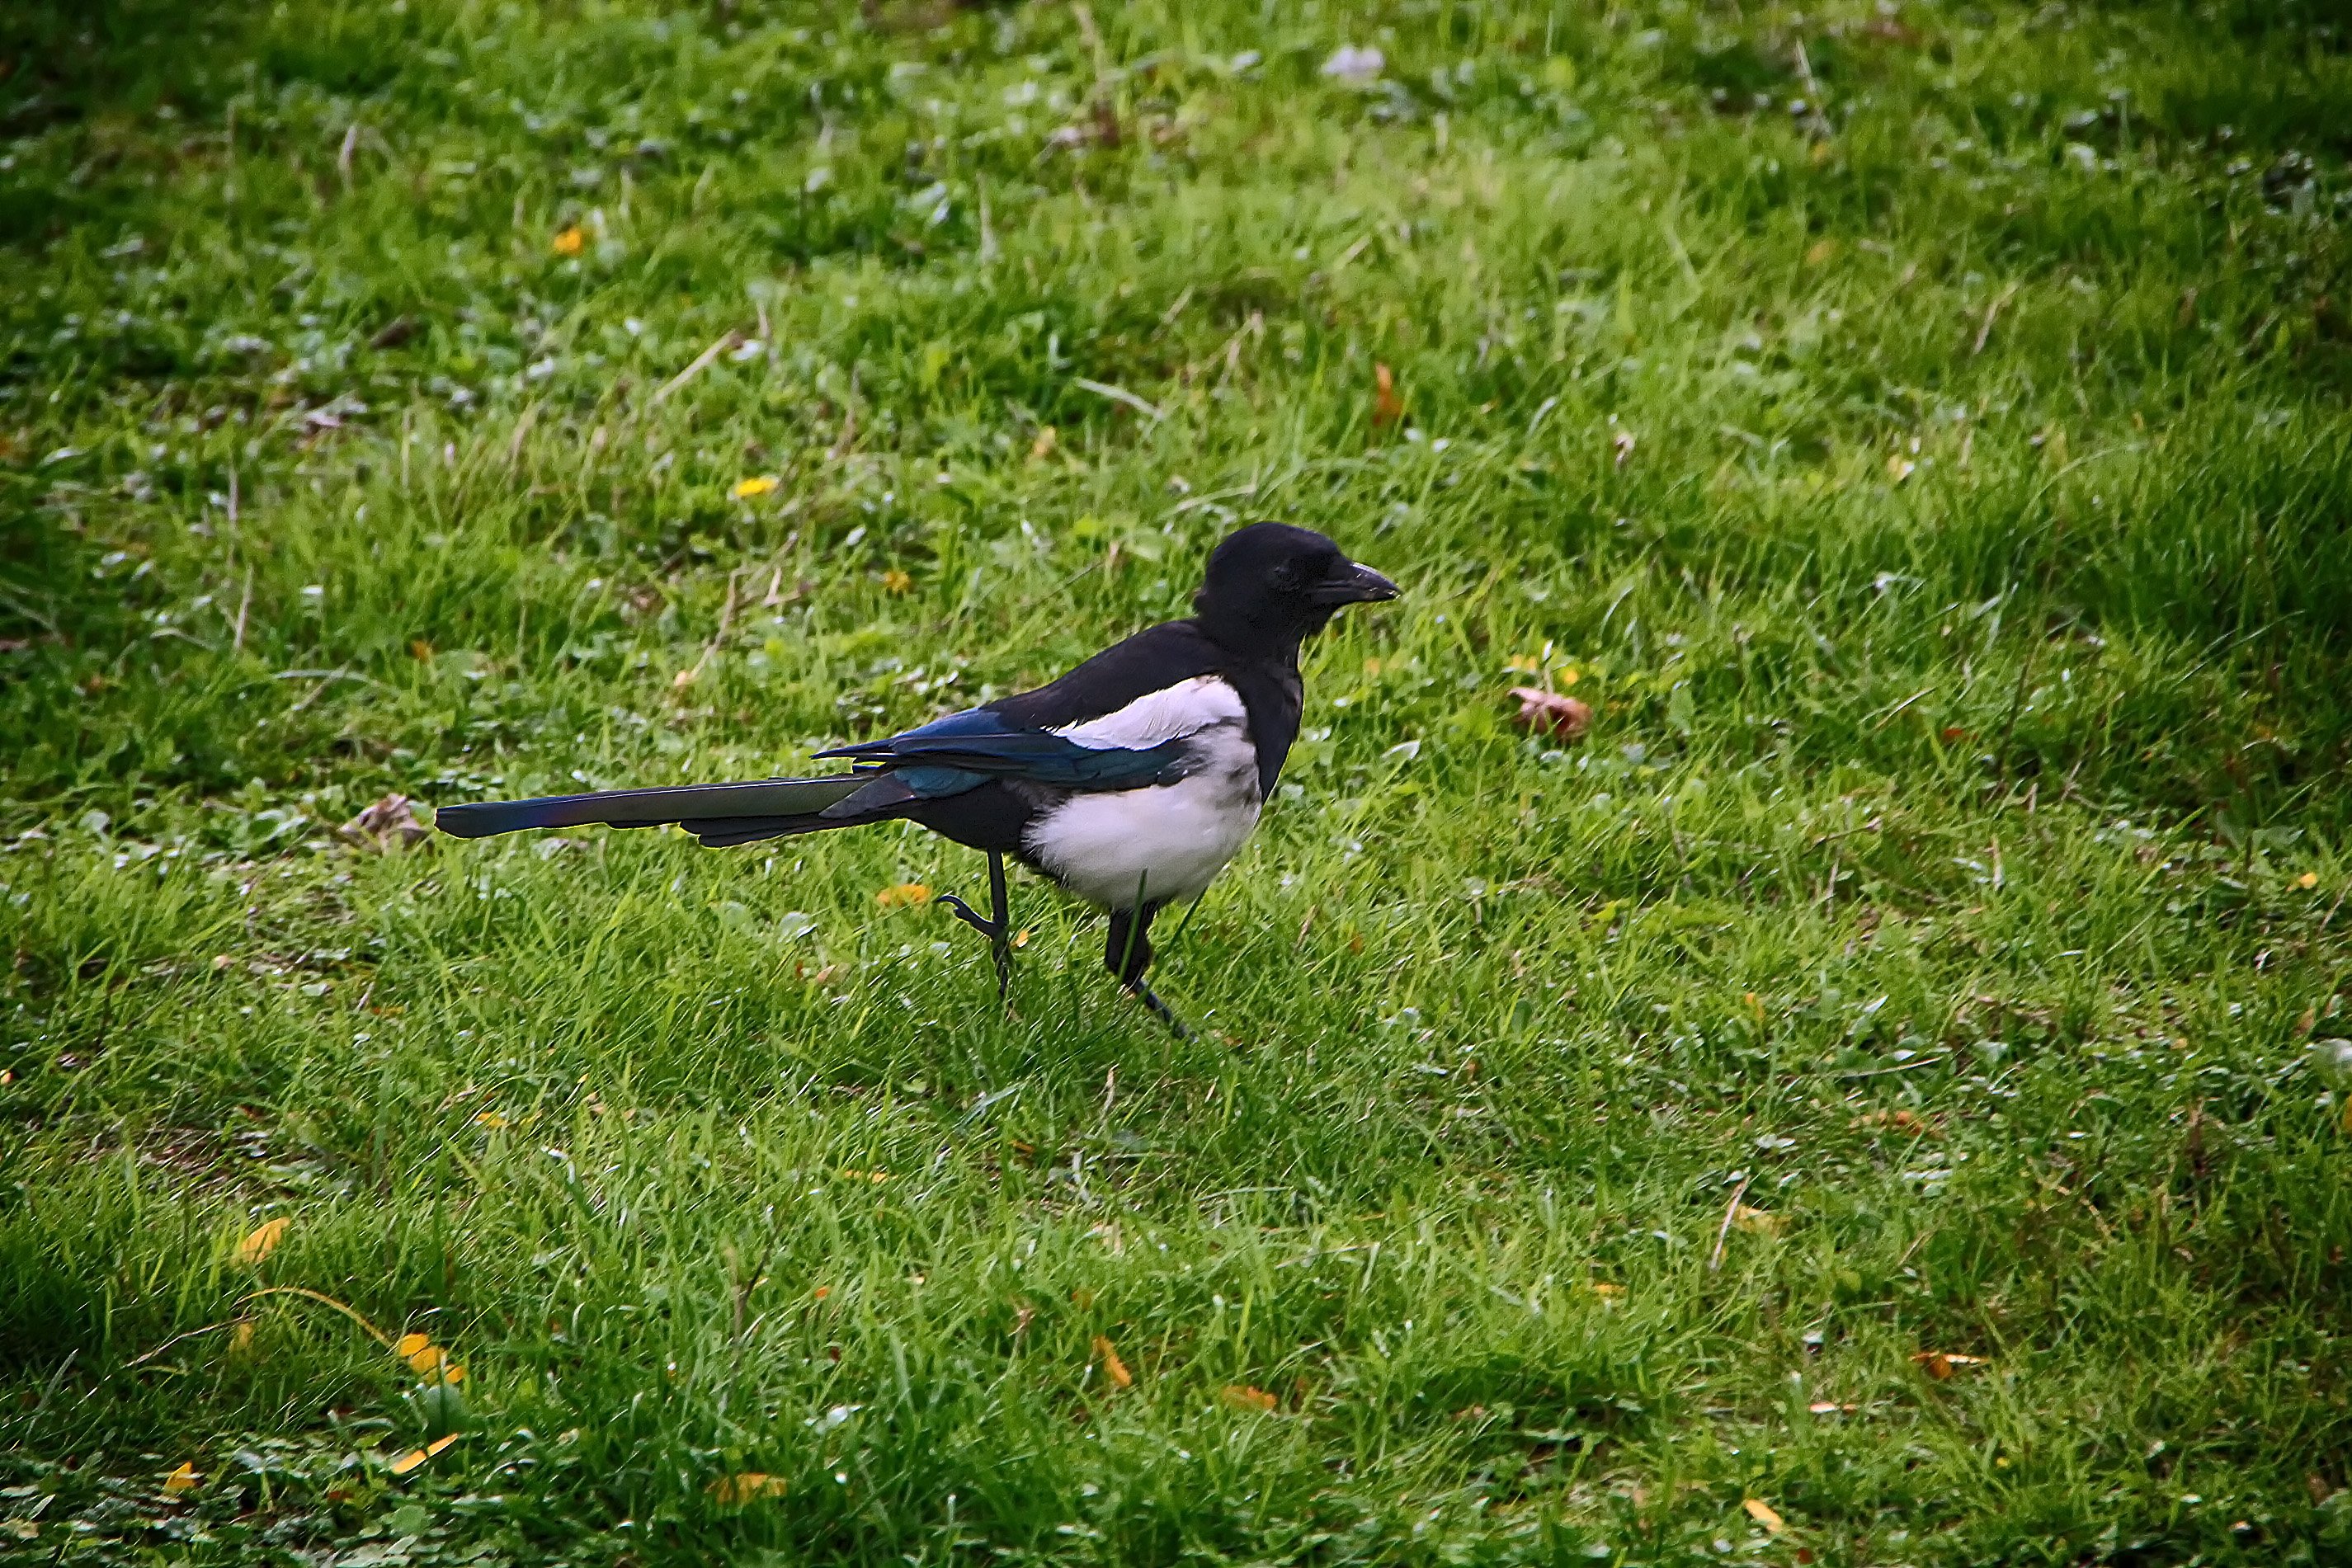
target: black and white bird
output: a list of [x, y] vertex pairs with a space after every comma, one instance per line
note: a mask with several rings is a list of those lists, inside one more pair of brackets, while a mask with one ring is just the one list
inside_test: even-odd
[[1299, 729], [1303, 701], [1300, 649], [1344, 605], [1395, 599], [1397, 586], [1312, 530], [1265, 521], [1234, 531], [1213, 551], [1191, 618], [1152, 626], [1100, 653], [1045, 686], [963, 711], [888, 737], [817, 753], [850, 760], [854, 771], [831, 777], [625, 790], [445, 807], [435, 815], [437, 828], [460, 838], [591, 823], [631, 827], [676, 823], [712, 848], [905, 818], [988, 855], [992, 908], [985, 917], [951, 894], [940, 901], [992, 942], [1001, 993], [1009, 985], [1010, 934], [1004, 859], [1009, 855], [1110, 916], [1105, 964], [1122, 985], [1180, 1034], [1184, 1026], [1145, 982], [1152, 918], [1171, 903], [1199, 897], [1248, 840]]

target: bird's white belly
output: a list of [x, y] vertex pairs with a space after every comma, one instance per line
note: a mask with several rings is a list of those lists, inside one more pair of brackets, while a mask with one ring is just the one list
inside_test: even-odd
[[1077, 794], [1032, 823], [1025, 835], [1029, 853], [1055, 880], [1078, 896], [1107, 910], [1133, 907], [1140, 887], [1144, 899], [1153, 903], [1198, 897], [1241, 848], [1256, 824], [1261, 804], [1254, 752], [1237, 725], [1222, 737], [1214, 762], [1176, 783], [1122, 791]]

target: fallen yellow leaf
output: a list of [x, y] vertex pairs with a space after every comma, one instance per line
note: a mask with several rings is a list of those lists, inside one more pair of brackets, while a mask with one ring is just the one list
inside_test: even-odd
[[2313, 889], [2317, 885], [2319, 879], [2315, 872], [2305, 872], [2296, 880], [2297, 886], [2305, 890]]
[[1590, 1288], [1605, 1304], [1615, 1306], [1624, 1300], [1627, 1292], [1623, 1286], [1606, 1282], [1592, 1282]]
[[278, 1247], [290, 1226], [290, 1218], [278, 1216], [256, 1228], [244, 1237], [236, 1249], [236, 1261], [248, 1266], [255, 1266], [266, 1260]]
[[1118, 1354], [1108, 1336], [1097, 1335], [1092, 1342], [1095, 1354], [1101, 1362], [1108, 1378], [1116, 1387], [1123, 1389], [1132, 1385], [1134, 1376]]
[[165, 1493], [176, 1496], [194, 1490], [198, 1484], [198, 1474], [194, 1470], [192, 1463], [184, 1462], [168, 1473], [163, 1484]]
[[875, 896], [877, 906], [886, 909], [927, 904], [932, 899], [932, 890], [926, 884], [911, 882], [894, 885], [882, 890]]
[[390, 1463], [389, 1471], [394, 1478], [406, 1476], [447, 1448], [457, 1441], [458, 1435], [451, 1432], [435, 1439], [424, 1447], [413, 1449]]
[[1235, 1408], [1270, 1414], [1276, 1408], [1276, 1400], [1275, 1396], [1254, 1385], [1227, 1385], [1221, 1392], [1225, 1403]]
[[254, 1324], [250, 1320], [236, 1322], [231, 1335], [231, 1349], [233, 1353], [241, 1354], [248, 1351], [254, 1340]]
[[483, 1110], [474, 1117], [475, 1124], [490, 1130], [501, 1130], [509, 1125], [509, 1119], [502, 1113], [494, 1110]]
[[581, 254], [584, 246], [584, 235], [583, 230], [576, 225], [566, 227], [552, 237], [551, 247], [558, 256], [575, 256]]
[[761, 1472], [743, 1472], [718, 1479], [708, 1489], [719, 1502], [731, 1505], [744, 1504], [761, 1498], [782, 1496], [787, 1489], [783, 1479]]
[[1761, 1500], [1750, 1497], [1743, 1500], [1742, 1507], [1754, 1520], [1760, 1523], [1772, 1534], [1780, 1533], [1785, 1528], [1785, 1521], [1776, 1511]]
[[742, 479], [733, 486], [730, 495], [736, 499], [748, 499], [766, 495], [777, 489], [780, 483], [774, 476], [756, 476]]
[[1805, 254], [1805, 263], [1810, 266], [1816, 266], [1827, 261], [1836, 255], [1839, 247], [1836, 239], [1823, 238], [1811, 246]]
[[1033, 461], [1041, 460], [1052, 455], [1057, 444], [1058, 436], [1056, 428], [1052, 425], [1042, 425], [1033, 442], [1029, 455]]
[[894, 568], [884, 570], [881, 580], [887, 591], [895, 595], [908, 592], [913, 585], [911, 576], [904, 570]]
[[1782, 1216], [1740, 1204], [1733, 1208], [1732, 1224], [1743, 1232], [1778, 1237], [1786, 1224]]
[[1025, 948], [1034, 935], [1033, 928], [1024, 927], [1015, 934], [1012, 939], [1012, 946], [1016, 948]]

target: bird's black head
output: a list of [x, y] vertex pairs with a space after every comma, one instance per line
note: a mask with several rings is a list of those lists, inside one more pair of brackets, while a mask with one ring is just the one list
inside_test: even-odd
[[1246, 525], [1223, 540], [1211, 556], [1202, 586], [1194, 596], [1196, 617], [1202, 629], [1219, 643], [1242, 653], [1273, 653], [1295, 649], [1307, 638], [1320, 631], [1338, 609], [1347, 604], [1393, 600], [1400, 591], [1386, 577], [1349, 559], [1327, 537], [1310, 530], [1271, 521]]

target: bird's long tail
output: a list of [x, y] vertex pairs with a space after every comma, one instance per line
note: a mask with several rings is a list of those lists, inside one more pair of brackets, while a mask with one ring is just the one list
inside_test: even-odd
[[722, 847], [854, 824], [866, 819], [862, 813], [826, 816], [826, 811], [872, 781], [868, 777], [846, 774], [825, 778], [657, 788], [450, 805], [436, 811], [435, 827], [456, 837], [471, 839], [525, 830], [599, 824], [627, 828], [677, 823], [709, 847]]

